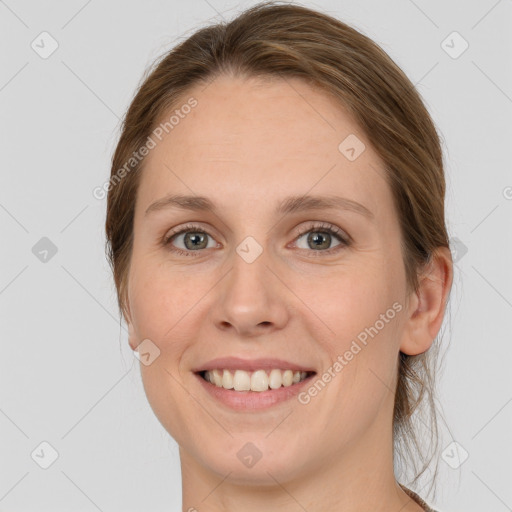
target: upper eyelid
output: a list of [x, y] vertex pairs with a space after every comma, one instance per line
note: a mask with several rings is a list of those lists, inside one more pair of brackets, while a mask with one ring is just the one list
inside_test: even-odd
[[337, 235], [341, 237], [349, 238], [349, 236], [344, 230], [333, 224], [323, 221], [310, 221], [310, 224], [304, 226], [298, 230], [297, 236], [301, 236], [306, 233], [310, 231], [316, 230], [320, 231], [324, 230], [332, 232]]
[[193, 224], [187, 224], [182, 227], [177, 229], [176, 231], [172, 230], [164, 235], [163, 240], [164, 242], [168, 242], [172, 238], [176, 236], [180, 235], [184, 233], [196, 231], [199, 232], [203, 232], [214, 239], [214, 235], [211, 232], [211, 230], [207, 228], [203, 228], [202, 226]]

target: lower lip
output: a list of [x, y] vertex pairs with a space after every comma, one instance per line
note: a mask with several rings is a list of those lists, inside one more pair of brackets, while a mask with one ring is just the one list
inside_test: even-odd
[[309, 376], [301, 382], [285, 387], [283, 386], [277, 389], [259, 392], [253, 391], [236, 391], [232, 389], [226, 389], [222, 387], [218, 387], [202, 378], [199, 374], [194, 375], [200, 382], [203, 388], [215, 399], [234, 410], [243, 410], [245, 411], [266, 409], [280, 403], [285, 402], [298, 395], [303, 388], [308, 385], [311, 379], [315, 374]]

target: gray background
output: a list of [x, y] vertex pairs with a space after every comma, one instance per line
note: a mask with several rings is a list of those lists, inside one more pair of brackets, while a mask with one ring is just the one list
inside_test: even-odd
[[[118, 136], [119, 122], [146, 68], [156, 57], [206, 22], [231, 18], [241, 9], [255, 3], [218, 0], [124, 2], [120, 0], [49, 2], [0, 0], [0, 128], [1, 154], [0, 217], [1, 250], [0, 255], [0, 510], [7, 512], [30, 511], [179, 511], [181, 487], [177, 446], [154, 416], [145, 398], [137, 362], [128, 346], [125, 325], [119, 321], [113, 284], [104, 254], [104, 200], [96, 200], [91, 192], [108, 178], [110, 156]], [[440, 382], [440, 397], [446, 424], [438, 492], [433, 502], [440, 511], [512, 511], [512, 449], [510, 441], [512, 405], [510, 320], [512, 316], [512, 221], [511, 126], [512, 101], [511, 0], [459, 1], [398, 0], [394, 1], [338, 1], [302, 2], [347, 21], [380, 44], [416, 83], [443, 138], [448, 186], [447, 207], [449, 232], [457, 249], [454, 287], [444, 333], [444, 372]], [[452, 469], [454, 453], [452, 443], [454, 439], [470, 456], [456, 469]], [[51, 50], [51, 40], [40, 32], [47, 31], [60, 46], [46, 59], [30, 46], [34, 40], [39, 52]], [[48, 442], [60, 455], [47, 470], [39, 466], [51, 462], [51, 448], [40, 443]], [[470, 46], [460, 56], [464, 41], [451, 33], [457, 31]]]

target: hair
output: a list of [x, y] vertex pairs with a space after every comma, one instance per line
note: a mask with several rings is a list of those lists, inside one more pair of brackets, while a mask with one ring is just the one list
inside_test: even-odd
[[[138, 186], [145, 159], [131, 159], [147, 142], [148, 138], [167, 112], [179, 105], [192, 86], [208, 82], [220, 76], [275, 78], [299, 78], [327, 93], [350, 112], [382, 160], [399, 220], [401, 235], [401, 247], [409, 294], [418, 290], [420, 272], [429, 263], [438, 247], [449, 247], [444, 211], [445, 182], [441, 145], [433, 121], [414, 86], [404, 73], [377, 44], [354, 28], [325, 14], [297, 5], [263, 2], [246, 10], [233, 20], [201, 28], [161, 57], [145, 75], [124, 117], [119, 140], [112, 159], [110, 186], [108, 190], [106, 222], [107, 254], [112, 268], [120, 311], [126, 313], [127, 283], [133, 239], [133, 221]], [[413, 484], [430, 465], [438, 445], [438, 433], [434, 398], [436, 347], [436, 339], [432, 347], [422, 354], [411, 356], [400, 352], [393, 418], [393, 442], [401, 462], [412, 463]], [[424, 453], [414, 422], [415, 414], [427, 408], [431, 441], [429, 453]], [[128, 161], [133, 168], [121, 174]]]

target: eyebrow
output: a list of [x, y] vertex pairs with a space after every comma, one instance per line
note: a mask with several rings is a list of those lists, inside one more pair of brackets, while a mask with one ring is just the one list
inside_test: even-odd
[[[307, 195], [303, 196], [291, 196], [284, 199], [278, 204], [275, 210], [275, 214], [289, 214], [302, 211], [329, 209], [339, 209], [346, 210], [361, 214], [371, 220], [375, 218], [373, 213], [363, 205], [350, 199], [332, 195], [323, 196], [313, 195]], [[170, 194], [152, 203], [146, 210], [145, 215], [160, 210], [170, 208], [176, 208], [191, 211], [217, 211], [216, 204], [206, 197], [175, 194]]]

